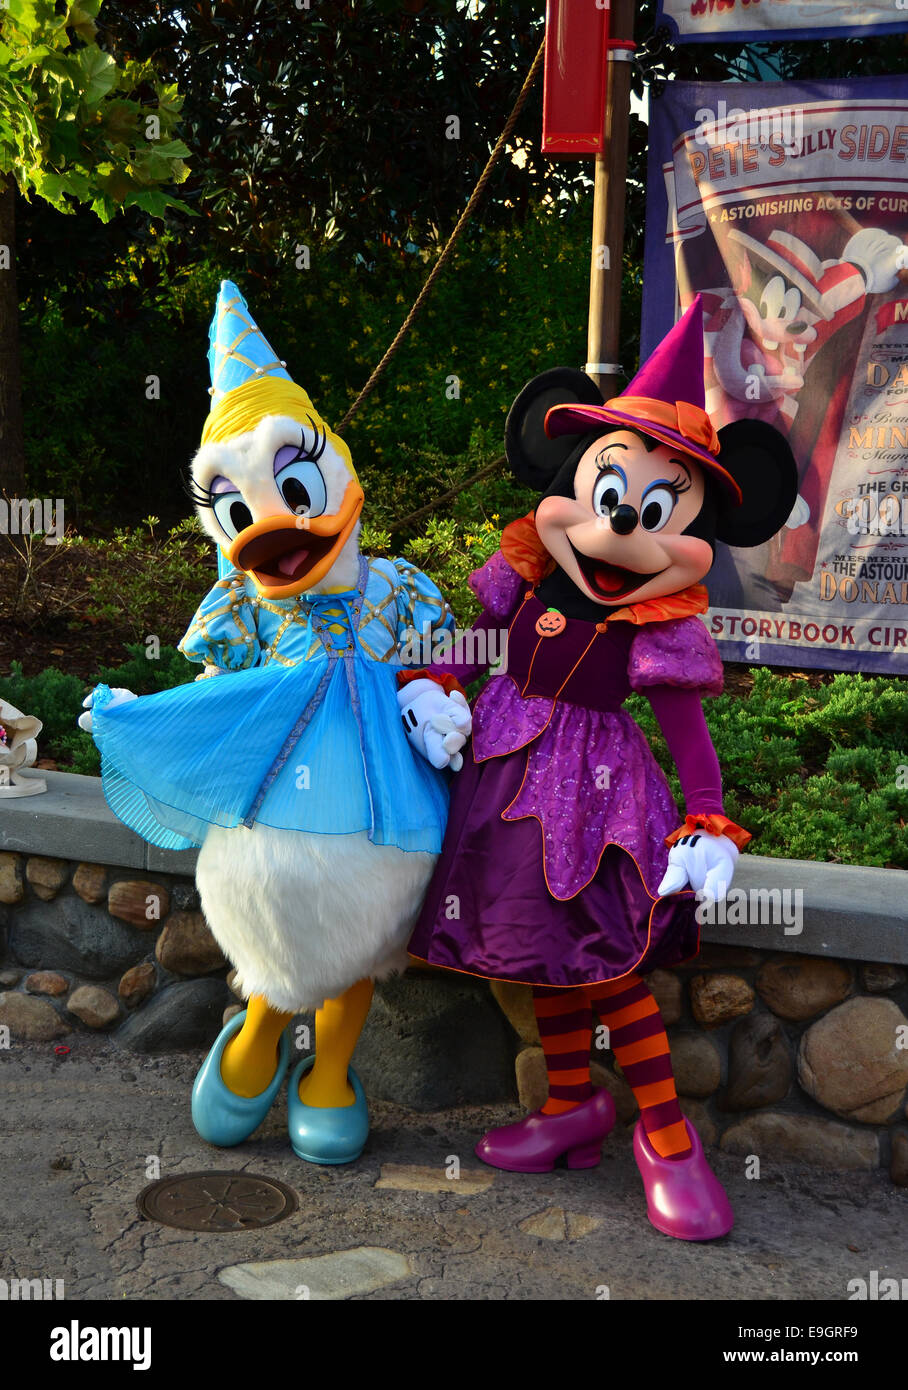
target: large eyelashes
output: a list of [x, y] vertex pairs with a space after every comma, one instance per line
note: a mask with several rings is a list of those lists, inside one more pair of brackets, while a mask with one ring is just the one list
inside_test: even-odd
[[[275, 474], [275, 483], [285, 504], [294, 515], [311, 518], [321, 515], [327, 508], [327, 491], [323, 476], [316, 463], [304, 456], [298, 456]], [[219, 524], [229, 539], [233, 539], [241, 532], [253, 524], [252, 512], [237, 489], [210, 497], [209, 503]]]
[[202, 487], [190, 472], [183, 478], [183, 485], [185, 493], [196, 506], [207, 508], [213, 508], [213, 499], [210, 487]]
[[324, 452], [327, 442], [327, 430], [320, 430], [311, 416], [307, 416], [313, 433], [312, 445], [306, 446], [305, 434], [301, 432], [300, 444], [296, 454], [280, 464], [281, 455], [289, 453], [293, 446], [278, 450], [274, 460], [274, 478], [282, 499], [295, 515], [312, 518], [323, 514], [327, 507], [327, 490], [324, 478], [317, 462]]
[[239, 532], [252, 523], [252, 513], [243, 500], [239, 491], [221, 493], [216, 496], [212, 493], [210, 485], [204, 488], [190, 473], [184, 483], [185, 490], [196, 506], [211, 509], [217, 522], [228, 538], [232, 540]]
[[[315, 517], [325, 511], [327, 501], [324, 480], [318, 467], [296, 488], [297, 475], [289, 473], [289, 469], [300, 462], [314, 465], [324, 452], [327, 445], [327, 430], [318, 426], [312, 416], [306, 415], [312, 431], [312, 442], [307, 448], [305, 434], [301, 432], [299, 448], [289, 464], [275, 473], [275, 479], [282, 478], [285, 485], [278, 483], [283, 499], [295, 514]], [[184, 491], [196, 507], [212, 509], [220, 526], [231, 539], [252, 522], [252, 514], [238, 491], [213, 495], [210, 485], [203, 487], [190, 472], [183, 480]], [[307, 487], [307, 481], [311, 481], [312, 487]]]
[[679, 496], [690, 489], [691, 483], [679, 474], [674, 480], [658, 480], [649, 485], [643, 492], [639, 513], [641, 525], [645, 531], [656, 532], [664, 528], [676, 507]]
[[324, 452], [327, 442], [327, 428], [319, 429], [311, 415], [306, 415], [313, 432], [313, 444], [307, 448], [305, 444], [305, 436], [302, 432], [299, 450], [293, 462], [308, 461], [317, 462]]
[[671, 487], [663, 482], [649, 487], [643, 495], [639, 514], [640, 524], [645, 531], [654, 532], [662, 530], [670, 518], [677, 503], [677, 495]]

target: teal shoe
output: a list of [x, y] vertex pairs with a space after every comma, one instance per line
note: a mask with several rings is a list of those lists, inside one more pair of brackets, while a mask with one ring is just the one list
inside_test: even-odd
[[275, 1075], [266, 1090], [252, 1098], [241, 1097], [228, 1089], [221, 1076], [221, 1061], [226, 1044], [241, 1028], [246, 1016], [245, 1009], [225, 1024], [197, 1075], [193, 1086], [191, 1108], [193, 1123], [199, 1135], [209, 1143], [222, 1147], [232, 1147], [246, 1140], [264, 1120], [279, 1091], [290, 1060], [289, 1032], [285, 1030], [280, 1039], [278, 1064]]
[[292, 1148], [298, 1157], [309, 1162], [334, 1165], [352, 1162], [360, 1156], [369, 1133], [369, 1120], [366, 1098], [361, 1082], [352, 1067], [348, 1070], [348, 1079], [355, 1093], [355, 1100], [351, 1105], [337, 1108], [322, 1108], [307, 1106], [300, 1100], [298, 1086], [303, 1075], [314, 1064], [315, 1056], [309, 1056], [296, 1065], [290, 1075], [288, 1094], [288, 1126]]

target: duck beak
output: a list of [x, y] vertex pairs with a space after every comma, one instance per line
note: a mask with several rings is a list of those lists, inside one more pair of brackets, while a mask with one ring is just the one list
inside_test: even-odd
[[269, 599], [289, 598], [311, 589], [328, 573], [352, 532], [362, 510], [364, 495], [360, 485], [352, 478], [348, 483], [338, 512], [311, 518], [284, 513], [263, 519], [246, 528], [236, 536], [227, 553], [230, 563], [251, 576], [262, 596]]

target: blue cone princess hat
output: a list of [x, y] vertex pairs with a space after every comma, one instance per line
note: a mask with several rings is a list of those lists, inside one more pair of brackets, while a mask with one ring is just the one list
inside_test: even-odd
[[209, 347], [208, 356], [211, 378], [210, 394], [213, 406], [228, 392], [257, 377], [268, 376], [292, 380], [284, 362], [280, 360], [251, 315], [247, 303], [236, 285], [228, 280], [222, 280], [209, 332]]
[[[294, 381], [251, 315], [244, 297], [233, 282], [224, 279], [221, 283], [210, 330], [208, 358], [211, 374], [211, 407], [202, 432], [202, 444], [225, 442], [253, 430], [268, 416], [284, 416], [321, 434], [345, 464], [354, 482], [356, 475], [348, 446], [319, 415], [306, 391]], [[227, 570], [227, 561], [219, 547], [218, 557], [219, 577], [223, 578]]]

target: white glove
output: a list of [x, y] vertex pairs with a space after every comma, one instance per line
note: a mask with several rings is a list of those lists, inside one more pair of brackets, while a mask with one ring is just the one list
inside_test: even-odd
[[[87, 712], [78, 717], [78, 726], [89, 733], [93, 732], [91, 709], [94, 698], [94, 692], [90, 692], [82, 702]], [[105, 705], [104, 709], [110, 709], [116, 706], [138, 698], [134, 693], [124, 688], [112, 688], [112, 699]]]
[[787, 529], [796, 529], [805, 524], [810, 520], [810, 510], [808, 505], [802, 496], [798, 495], [792, 511], [784, 524]]
[[659, 898], [678, 891], [689, 885], [693, 890], [716, 902], [724, 900], [732, 881], [739, 850], [728, 837], [699, 830], [676, 841], [669, 852], [668, 867], [657, 891]]
[[472, 730], [472, 721], [468, 703], [462, 693], [454, 691], [449, 697], [438, 683], [427, 678], [421, 678], [407, 684], [398, 691], [398, 701], [404, 729], [411, 744], [431, 765], [439, 769], [448, 766], [455, 772], [461, 769], [463, 761], [460, 751]]
[[866, 292], [875, 294], [891, 290], [898, 282], [898, 271], [908, 266], [908, 249], [898, 237], [881, 229], [865, 228], [854, 235], [843, 249], [842, 260], [855, 265], [862, 273], [866, 282]]

